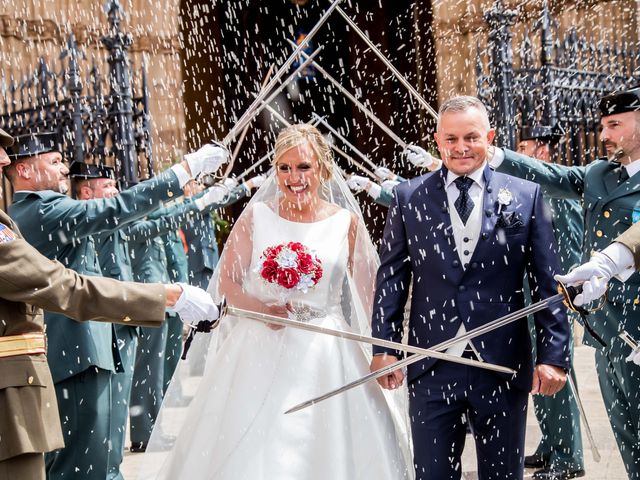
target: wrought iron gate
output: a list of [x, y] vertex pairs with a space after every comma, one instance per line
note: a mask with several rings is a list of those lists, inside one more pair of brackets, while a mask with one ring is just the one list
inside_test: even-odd
[[[94, 163], [108, 163], [115, 166], [117, 178], [123, 188], [137, 182], [139, 175], [153, 176], [153, 168], [149, 100], [145, 68], [141, 66], [139, 79], [138, 94], [134, 93], [134, 82], [130, 75], [130, 64], [128, 50], [132, 43], [131, 35], [120, 30], [123, 12], [118, 0], [109, 0], [105, 6], [109, 19], [109, 33], [100, 39], [108, 52], [108, 79], [104, 80], [99, 67], [94, 60], [83, 79], [81, 68], [84, 58], [83, 52], [79, 49], [73, 34], [69, 36], [66, 48], [60, 55], [60, 65], [57, 71], [42, 57], [33, 73], [17, 80], [2, 78], [3, 101], [0, 113], [0, 127], [14, 135], [42, 131], [54, 131], [58, 133], [64, 156], [69, 161], [90, 161]], [[5, 204], [10, 191], [6, 183], [3, 192]], [[146, 173], [140, 170], [144, 165]]]
[[586, 164], [602, 155], [605, 151], [598, 139], [599, 122], [598, 103], [600, 97], [607, 93], [631, 87], [640, 83], [640, 52], [635, 44], [619, 40], [598, 41], [578, 35], [575, 27], [564, 33], [558, 31], [557, 25], [545, 3], [533, 32], [525, 31], [524, 37], [515, 48], [518, 58], [514, 58], [514, 37], [512, 29], [516, 16], [515, 11], [505, 8], [502, 0], [497, 0], [494, 5], [485, 15], [489, 30], [486, 46], [479, 45], [476, 63], [477, 93], [489, 108], [493, 123], [497, 127], [499, 144], [512, 149], [516, 146], [517, 132], [524, 126], [560, 126], [565, 132], [565, 137], [558, 147], [558, 157], [562, 163], [570, 165]]

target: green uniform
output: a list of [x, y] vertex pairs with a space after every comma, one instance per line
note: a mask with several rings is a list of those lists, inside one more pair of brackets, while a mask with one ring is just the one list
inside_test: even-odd
[[[137, 347], [131, 396], [130, 421], [130, 437], [133, 446], [143, 446], [147, 444], [163, 399], [164, 385], [164, 358], [168, 332], [168, 322], [164, 322], [162, 329], [141, 329]], [[164, 244], [162, 237], [172, 231], [190, 215], [198, 210], [194, 202], [185, 202], [175, 206], [154, 211], [150, 218], [128, 227], [124, 230], [129, 238], [130, 255], [133, 274], [136, 281], [143, 283], [170, 282]]]
[[[56, 389], [66, 448], [46, 455], [48, 477], [52, 480], [75, 478], [104, 480], [107, 469], [108, 453], [107, 443], [110, 438], [111, 420], [110, 384], [112, 375], [121, 361], [118, 350], [113, 348], [113, 330], [110, 324], [91, 322], [79, 323], [61, 314], [47, 312], [44, 319], [47, 326], [48, 348], [47, 355]], [[58, 260], [69, 268], [88, 275], [101, 275], [94, 241], [91, 236], [106, 230], [112, 230], [122, 223], [136, 220], [156, 207], [161, 202], [181, 193], [178, 178], [170, 170], [113, 198], [80, 201], [52, 191], [20, 191], [15, 193], [9, 212], [20, 228], [26, 240], [48, 258]]]
[[[119, 480], [123, 479], [120, 467], [124, 458], [124, 446], [126, 435], [126, 427], [129, 411], [129, 405], [138, 335], [138, 327], [119, 324], [114, 324], [114, 330], [115, 346], [119, 352], [120, 362], [111, 381], [111, 414], [112, 418], [111, 443], [111, 450], [109, 454], [107, 480]], [[96, 244], [100, 266], [104, 276], [124, 281], [134, 281], [128, 251], [128, 238], [121, 228], [114, 232], [105, 232], [94, 237]]]
[[[569, 387], [565, 387], [553, 396], [539, 395], [533, 396], [534, 410], [542, 432], [542, 437], [535, 453], [536, 456], [543, 458], [555, 468], [564, 471], [584, 470], [584, 461], [579, 412], [576, 401]], [[578, 200], [567, 200], [552, 198], [546, 198], [545, 200], [552, 214], [554, 233], [558, 246], [559, 257], [562, 271], [566, 272], [580, 263], [584, 233], [582, 217], [582, 208]], [[570, 372], [576, 385], [575, 373], [572, 365]], [[571, 338], [571, 354], [573, 358], [573, 342]]]
[[[624, 361], [630, 350], [618, 337], [618, 333], [624, 329], [634, 338], [640, 338], [640, 324], [637, 320], [640, 315], [640, 274], [636, 273], [623, 283], [615, 279], [610, 280], [608, 298], [603, 309], [589, 316], [589, 323], [605, 342], [606, 346], [601, 346], [586, 330], [584, 342], [596, 348], [596, 366], [601, 390], [611, 423], [629, 478], [640, 478], [640, 366]], [[588, 261], [592, 251], [601, 251], [636, 221], [640, 215], [640, 174], [635, 175], [618, 185], [619, 167], [605, 160], [598, 160], [586, 166], [568, 167], [540, 162], [505, 150], [505, 159], [498, 170], [539, 183], [547, 197], [582, 200], [585, 235], [583, 245], [583, 261]]]

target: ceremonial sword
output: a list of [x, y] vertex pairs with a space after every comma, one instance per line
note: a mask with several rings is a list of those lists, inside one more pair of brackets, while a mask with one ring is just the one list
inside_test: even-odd
[[[459, 342], [466, 341], [490, 332], [541, 310], [548, 308], [557, 303], [564, 301], [571, 310], [579, 308], [573, 304], [573, 299], [580, 291], [575, 287], [569, 287], [559, 284], [559, 293], [548, 298], [537, 302], [517, 311], [511, 313], [461, 334], [434, 346], [430, 350], [442, 351]], [[285, 413], [293, 413], [347, 391], [371, 380], [376, 379], [396, 370], [425, 359], [424, 355], [416, 354], [395, 362], [329, 392], [296, 405], [289, 409]]]

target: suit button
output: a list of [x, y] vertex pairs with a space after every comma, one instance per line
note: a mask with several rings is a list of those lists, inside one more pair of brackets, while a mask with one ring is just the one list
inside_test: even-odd
[[467, 263], [465, 263], [464, 266], [465, 269], [468, 268], [469, 264]]
[[458, 288], [459, 292], [463, 292], [466, 291], [466, 287], [464, 285], [460, 285]]
[[471, 264], [471, 268], [474, 269], [476, 269], [478, 267], [478, 263], [476, 262], [472, 262]]
[[123, 321], [126, 322], [131, 322], [131, 318], [128, 316], [127, 316], [123, 318]]
[[633, 302], [634, 305], [636, 305], [640, 304], [640, 298], [635, 298]]
[[169, 191], [168, 192], [167, 194], [169, 198], [173, 197], [174, 196], [173, 192]]
[[489, 234], [485, 232], [484, 234], [483, 232], [481, 236], [483, 240], [487, 240], [489, 238]]
[[603, 215], [605, 218], [609, 218], [610, 217], [610, 213], [609, 211], [605, 211], [604, 210]]
[[603, 234], [602, 230], [597, 230], [596, 232], [596, 236], [598, 237], [602, 237], [603, 235]]
[[33, 376], [29, 376], [27, 379], [27, 381], [29, 385], [33, 384], [34, 380], [34, 377]]
[[455, 260], [452, 262], [452, 266], [455, 268], [459, 267], [460, 263], [458, 260]]
[[487, 217], [491, 217], [493, 214], [492, 210], [488, 209], [485, 212], [485, 213]]

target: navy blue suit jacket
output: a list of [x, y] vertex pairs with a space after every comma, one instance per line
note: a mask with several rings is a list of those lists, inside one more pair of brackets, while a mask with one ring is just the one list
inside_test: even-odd
[[[483, 173], [486, 184], [483, 195], [481, 235], [467, 268], [461, 266], [453, 235], [445, 186], [446, 168], [402, 183], [395, 188], [395, 197], [388, 213], [384, 235], [380, 250], [381, 263], [377, 277], [372, 324], [373, 336], [397, 342], [401, 340], [403, 315], [411, 284], [412, 292], [409, 326], [409, 344], [423, 347], [430, 347], [455, 336], [462, 321], [467, 331], [524, 307], [523, 284], [526, 272], [534, 301], [550, 297], [556, 293], [553, 277], [558, 265], [555, 241], [550, 217], [537, 184], [493, 171], [486, 167]], [[516, 369], [514, 385], [527, 390], [531, 387], [533, 364], [531, 343], [526, 317], [472, 340], [483, 360]], [[564, 306], [557, 306], [552, 310], [546, 309], [534, 315], [537, 334], [537, 362], [568, 368], [570, 327]], [[413, 381], [425, 373], [435, 364], [436, 360], [428, 359], [408, 366], [408, 381]], [[498, 192], [508, 188], [514, 199], [499, 212]], [[374, 353], [400, 354], [392, 350], [374, 347]]]

